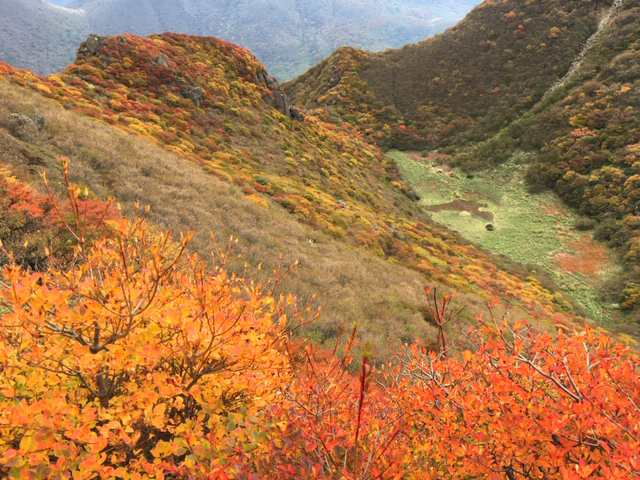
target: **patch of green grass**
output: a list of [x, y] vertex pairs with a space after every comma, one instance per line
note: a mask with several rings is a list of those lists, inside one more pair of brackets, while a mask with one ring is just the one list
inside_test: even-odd
[[[550, 273], [561, 293], [573, 299], [594, 319], [606, 322], [607, 310], [597, 292], [598, 284], [621, 271], [611, 251], [607, 262], [594, 278], [578, 272], [565, 270], [558, 262], [558, 254], [576, 255], [587, 233], [575, 230], [574, 226], [578, 216], [553, 193], [531, 194], [527, 191], [524, 179], [525, 159], [516, 157], [504, 164], [487, 171], [477, 173], [470, 177], [455, 168], [450, 172], [425, 160], [416, 161], [415, 157], [403, 152], [393, 151], [388, 154], [395, 160], [404, 179], [421, 197], [420, 204], [431, 213], [433, 219], [460, 233], [465, 238], [495, 253], [505, 255], [520, 263], [540, 266]], [[493, 219], [489, 220], [469, 211], [437, 210], [438, 206], [452, 202], [457, 198], [480, 206], [479, 211], [492, 213]], [[494, 231], [486, 230], [487, 223], [493, 224]]]

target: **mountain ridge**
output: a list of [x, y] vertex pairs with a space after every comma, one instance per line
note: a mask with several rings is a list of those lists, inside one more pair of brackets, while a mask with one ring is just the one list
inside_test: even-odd
[[[596, 29], [602, 5], [610, 6], [611, 2], [569, 2], [561, 5], [553, 1], [537, 2], [512, 1], [508, 2], [485, 2], [473, 10], [458, 24], [437, 37], [378, 54], [359, 52], [359, 60], [342, 58], [353, 54], [353, 49], [339, 51], [303, 75], [287, 83], [286, 87], [299, 104], [307, 108], [327, 107], [331, 115], [337, 115], [359, 125], [369, 136], [374, 134], [371, 128], [380, 120], [393, 128], [377, 140], [390, 147], [417, 148], [437, 148], [453, 143], [474, 142], [486, 137], [532, 106], [562, 73], [569, 70], [571, 62], [583, 44]], [[343, 85], [332, 78], [332, 71], [350, 72]], [[362, 118], [358, 120], [348, 112], [356, 109]], [[376, 128], [375, 135], [380, 136], [382, 128]]]
[[[280, 206], [303, 223], [388, 260], [408, 266], [436, 283], [488, 299], [489, 291], [498, 294], [529, 315], [560, 325], [575, 321], [570, 305], [561, 296], [548, 292], [527, 272], [506, 273], [519, 267], [509, 266], [503, 271], [493, 265], [493, 258], [462, 241], [453, 233], [431, 224], [410, 199], [412, 193], [400, 180], [393, 162], [372, 146], [367, 146], [352, 133], [341, 131], [309, 115], [302, 121], [288, 118], [263, 100], [274, 94], [269, 85], [255, 80], [264, 68], [246, 50], [216, 39], [165, 34], [144, 39], [130, 35], [105, 38], [89, 55], [83, 54], [62, 74], [48, 78], [38, 77], [4, 66], [0, 69], [10, 82], [28, 87], [82, 114], [92, 116], [126, 131], [153, 140], [169, 150], [186, 156], [226, 182], [239, 186], [246, 195], [260, 204]], [[495, 271], [494, 277], [485, 277], [485, 271]], [[195, 91], [201, 92], [194, 98], [191, 93]]]
[[[390, 3], [377, 0], [349, 0], [345, 2], [320, 2], [316, 0], [289, 0], [249, 2], [245, 0], [235, 2], [194, 0], [129, 2], [116, 0], [96, 0], [76, 1], [65, 6], [67, 11], [41, 0], [18, 0], [0, 3], [0, 15], [7, 19], [7, 24], [22, 25], [25, 21], [20, 9], [25, 5], [35, 5], [29, 16], [32, 28], [19, 28], [6, 35], [0, 32], [3, 48], [0, 52], [0, 59], [5, 60], [11, 55], [14, 65], [46, 74], [61, 70], [73, 60], [74, 48], [65, 40], [70, 34], [77, 41], [91, 33], [113, 35], [127, 32], [142, 35], [169, 32], [221, 37], [249, 48], [269, 67], [272, 75], [281, 79], [294, 77], [341, 45], [354, 44], [366, 48], [379, 50], [424, 38], [440, 31], [458, 21], [476, 1], [472, 0], [448, 0], [444, 2], [405, 0], [394, 0]], [[55, 51], [56, 62], [43, 62], [44, 50]], [[60, 31], [53, 28], [60, 16], [64, 16], [65, 29]], [[19, 50], [10, 47], [21, 41]]]

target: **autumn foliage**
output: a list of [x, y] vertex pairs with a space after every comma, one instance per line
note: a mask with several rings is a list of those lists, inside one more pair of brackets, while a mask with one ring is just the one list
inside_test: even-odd
[[[612, 478], [630, 478], [640, 473], [640, 358], [604, 334], [591, 330], [556, 337], [490, 317], [465, 333], [472, 351], [449, 344], [442, 330], [437, 352], [417, 344], [405, 346], [404, 352], [386, 365], [373, 365], [368, 347], [357, 348], [357, 328], [333, 352], [315, 349], [291, 336], [293, 329], [315, 318], [311, 308], [297, 309], [293, 297], [273, 296], [273, 286], [226, 273], [224, 267], [234, 248], [218, 248], [212, 265], [187, 255], [189, 236], [173, 240], [170, 234], [156, 232], [141, 218], [113, 221], [113, 234], [89, 244], [79, 234], [73, 262], [49, 261], [47, 270], [39, 273], [10, 263], [0, 275], [0, 473], [13, 478]], [[441, 330], [456, 319], [452, 298], [434, 295], [430, 299], [432, 320]], [[68, 188], [69, 203], [77, 206], [79, 190]], [[275, 284], [288, 271], [274, 271]]]
[[296, 102], [330, 121], [350, 124], [361, 131], [364, 137], [383, 146], [404, 149], [433, 149], [448, 146], [456, 147], [488, 138], [535, 104], [556, 79], [568, 70], [575, 55], [591, 33], [597, 28], [599, 10], [610, 6], [613, 2], [609, 0], [597, 1], [508, 0], [495, 2], [481, 2], [458, 24], [441, 34], [417, 43], [376, 53], [344, 47], [285, 85]]
[[[211, 460], [207, 468], [215, 470], [240, 446], [254, 444], [265, 406], [273, 402], [278, 386], [288, 381], [290, 370], [282, 344], [296, 319], [302, 317], [292, 306], [292, 297], [275, 299], [267, 294], [265, 285], [229, 275], [219, 267], [208, 273], [200, 259], [184, 255], [188, 237], [172, 242], [170, 234], [153, 234], [142, 219], [118, 221], [113, 235], [90, 245], [81, 240], [75, 250], [75, 262], [62, 270], [53, 259], [45, 272], [35, 273], [11, 263], [2, 273], [2, 310], [0, 350], [2, 411], [0, 425], [3, 446], [2, 471], [14, 477], [30, 471], [40, 478], [65, 478], [73, 472], [76, 478], [127, 476], [133, 472], [160, 473], [179, 463], [179, 471], [199, 464], [199, 457]], [[69, 188], [70, 204], [78, 206], [77, 189]], [[223, 262], [230, 254], [230, 250], [218, 252]]]
[[[347, 124], [338, 127], [309, 115], [301, 122], [290, 119], [264, 101], [273, 93], [265, 83], [255, 80], [263, 68], [248, 51], [218, 39], [163, 33], [145, 38], [128, 35], [105, 38], [98, 52], [78, 58], [65, 72], [45, 78], [0, 63], [0, 79], [29, 88], [81, 114], [91, 116], [132, 134], [160, 143], [166, 149], [184, 156], [202, 166], [203, 170], [241, 188], [250, 201], [267, 208], [283, 208], [301, 222], [380, 257], [391, 259], [420, 272], [429, 283], [435, 283], [488, 300], [495, 294], [532, 317], [547, 323], [572, 323], [577, 319], [567, 302], [543, 288], [536, 280], [497, 268], [494, 258], [463, 242], [454, 234], [433, 224], [415, 205], [416, 196], [402, 182], [393, 161], [374, 146], [364, 141], [356, 130]], [[188, 94], [198, 88], [203, 95], [197, 104]], [[158, 62], [162, 54], [170, 67], [164, 67]]]
[[[90, 197], [87, 190], [83, 191], [76, 185], [68, 184], [68, 188], [74, 190], [77, 198], [74, 202], [52, 202], [51, 198], [36, 191], [10, 174], [8, 170], [0, 169], [0, 266], [9, 260], [9, 251], [13, 256], [12, 261], [22, 266], [29, 267], [34, 270], [45, 269], [48, 261], [47, 251], [51, 252], [59, 262], [71, 260], [73, 246], [81, 242], [88, 245], [94, 240], [110, 234], [110, 227], [106, 221], [116, 218], [116, 211], [110, 204]], [[66, 171], [67, 163], [63, 167]]]

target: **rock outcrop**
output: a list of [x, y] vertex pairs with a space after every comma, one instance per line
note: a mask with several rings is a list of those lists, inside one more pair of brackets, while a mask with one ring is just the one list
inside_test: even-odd
[[259, 85], [262, 84], [266, 85], [270, 92], [263, 95], [263, 100], [268, 104], [279, 110], [282, 114], [296, 120], [303, 121], [304, 117], [303, 113], [297, 108], [291, 105], [288, 97], [277, 80], [272, 77], [265, 71], [259, 71], [254, 78], [254, 82]]
[[204, 90], [200, 87], [192, 87], [186, 84], [182, 84], [180, 87], [180, 91], [183, 98], [191, 99], [197, 108], [200, 108], [203, 99], [205, 95]]
[[12, 113], [2, 120], [2, 124], [7, 128], [11, 135], [23, 141], [32, 142], [45, 130], [45, 117], [42, 115], [24, 115], [17, 113]]
[[77, 59], [84, 59], [89, 57], [98, 55], [101, 48], [104, 44], [105, 37], [102, 37], [95, 34], [90, 34], [85, 41], [83, 41], [78, 49], [77, 54]]
[[166, 68], [170, 67], [169, 66], [168, 60], [166, 56], [162, 53], [158, 55], [158, 56], [154, 61], [154, 65]]

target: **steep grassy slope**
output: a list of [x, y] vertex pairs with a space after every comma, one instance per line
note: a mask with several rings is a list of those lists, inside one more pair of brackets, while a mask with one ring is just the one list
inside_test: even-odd
[[394, 50], [376, 54], [343, 48], [286, 86], [298, 103], [308, 108], [326, 107], [328, 115], [357, 124], [363, 132], [387, 146], [428, 148], [480, 140], [505, 125], [534, 104], [554, 82], [567, 71], [581, 46], [597, 28], [599, 17], [612, 1], [589, 2], [578, 0], [560, 2], [552, 0], [531, 1], [515, 0], [501, 2], [485, 1], [457, 25], [435, 38]]
[[[399, 180], [393, 162], [376, 149], [349, 133], [310, 117], [302, 121], [289, 118], [271, 105], [284, 105], [279, 88], [266, 74], [263, 67], [247, 51], [215, 39], [171, 35], [153, 36], [147, 39], [127, 35], [84, 44], [80, 58], [61, 75], [44, 78], [6, 66], [0, 67], [10, 82], [28, 87], [78, 113], [90, 115], [127, 132], [155, 141], [166, 149], [192, 160], [201, 174], [208, 173], [241, 190], [253, 205], [252, 212], [263, 212], [265, 229], [283, 223], [270, 216], [272, 211], [298, 221], [351, 246], [388, 261], [376, 265], [399, 263], [421, 273], [425, 283], [436, 283], [487, 302], [493, 295], [533, 316], [560, 324], [568, 320], [570, 307], [560, 295], [550, 293], [525, 271], [514, 274], [496, 267], [494, 258], [461, 241], [460, 236], [433, 225], [408, 196], [414, 195]], [[307, 294], [313, 283], [344, 298], [351, 298], [350, 285], [366, 261], [353, 263], [349, 254], [342, 254], [323, 268], [337, 271], [338, 282], [329, 281], [320, 269], [310, 274]], [[264, 245], [261, 232], [249, 226], [259, 220], [222, 200], [216, 204], [200, 208], [219, 210], [222, 217], [238, 217], [237, 229], [246, 231], [247, 245]], [[176, 204], [185, 225], [208, 229], [203, 216], [182, 211], [182, 188], [172, 188], [161, 204]], [[118, 163], [111, 154], [87, 145], [84, 155], [94, 168], [109, 173]], [[144, 184], [147, 176], [180, 177], [178, 170], [167, 173], [152, 167], [144, 167], [133, 181]], [[307, 244], [309, 259], [317, 256], [314, 237], [307, 233], [294, 236], [294, 245]], [[288, 243], [289, 234], [266, 240], [270, 253]], [[357, 307], [345, 316], [349, 319], [368, 319], [373, 311]], [[114, 175], [102, 190], [112, 194], [123, 180]], [[364, 284], [369, 276], [366, 269], [361, 276]], [[372, 306], [379, 300], [373, 296], [367, 302]], [[201, 190], [198, 198], [208, 197], [206, 190]], [[137, 187], [141, 196], [147, 187]]]
[[[38, 192], [43, 188], [38, 173], [44, 171], [56, 188], [61, 180], [57, 159], [61, 154], [70, 159], [71, 180], [82, 187], [90, 186], [92, 198], [116, 197], [126, 215], [135, 213], [135, 202], [152, 207], [148, 218], [159, 227], [171, 229], [176, 235], [192, 229], [196, 234], [191, 245], [206, 259], [214, 247], [209, 234], [212, 230], [223, 250], [231, 236], [239, 241], [235, 252], [242, 257], [227, 264], [229, 270], [240, 273], [246, 268], [253, 274], [261, 264], [263, 273], [258, 278], [269, 277], [278, 266], [280, 253], [284, 268], [298, 260], [300, 264], [281, 283], [279, 291], [296, 293], [302, 305], [308, 302], [322, 309], [322, 317], [304, 334], [318, 342], [333, 341], [341, 325], [348, 327], [358, 321], [363, 339], [372, 343], [378, 356], [387, 358], [397, 346], [395, 339], [434, 338], [434, 329], [422, 319], [424, 277], [415, 271], [387, 261], [300, 223], [284, 209], [273, 204], [268, 208], [256, 203], [254, 198], [243, 194], [241, 189], [204, 172], [198, 164], [139, 137], [116, 130], [93, 119], [71, 111], [31, 91], [0, 80], [0, 177], [14, 175], [18, 180], [32, 185], [37, 200], [29, 199], [29, 192], [14, 181], [11, 196], [0, 180], [0, 238], [6, 247], [22, 253], [24, 241], [29, 240], [29, 250], [17, 258], [21, 263], [38, 268], [45, 264], [44, 246], [53, 251], [51, 240], [64, 242], [70, 238], [63, 228], [50, 228], [46, 210], [34, 217], [34, 207], [39, 208]], [[5, 121], [12, 113], [45, 115], [45, 130], [29, 137], [18, 134]], [[483, 310], [482, 299], [464, 295], [461, 300], [475, 313]]]

